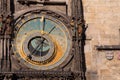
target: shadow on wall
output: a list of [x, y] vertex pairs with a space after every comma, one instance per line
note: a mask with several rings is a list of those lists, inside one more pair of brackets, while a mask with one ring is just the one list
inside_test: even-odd
[[10, 8], [11, 14], [12, 16], [15, 11], [14, 0], [10, 0]]
[[86, 80], [86, 75], [85, 77], [86, 69], [86, 65], [85, 52], [84, 50], [86, 49], [84, 49], [86, 37], [86, 31], [88, 27], [89, 26], [84, 25], [86, 24], [84, 20], [84, 13], [82, 0], [81, 1], [81, 7], [80, 5], [81, 9], [82, 17], [83, 22], [82, 20], [83, 24], [83, 27], [82, 25], [83, 30], [82, 34], [81, 45], [82, 46], [81, 49], [82, 54], [81, 52], [82, 57], [81, 59], [82, 63], [81, 61], [82, 64], [82, 68], [83, 72], [82, 80]]

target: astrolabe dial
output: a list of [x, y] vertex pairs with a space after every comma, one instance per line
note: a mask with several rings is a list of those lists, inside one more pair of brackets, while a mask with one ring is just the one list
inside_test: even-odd
[[71, 34], [65, 23], [58, 19], [52, 16], [45, 14], [36, 14], [30, 13], [26, 15], [23, 18], [19, 19], [18, 20], [15, 25], [15, 33], [14, 46], [16, 57], [24, 64], [30, 68], [38, 70], [46, 70], [55, 68], [61, 65], [67, 58], [70, 54], [70, 50], [72, 46], [72, 43]]
[[41, 34], [40, 31], [35, 30], [35, 31], [29, 33], [28, 31], [28, 36], [27, 34], [23, 41], [21, 47], [22, 47], [22, 51], [24, 51], [24, 54], [22, 55], [27, 55], [26, 58], [26, 59], [30, 61], [37, 62], [40, 64], [46, 64], [52, 60], [53, 60], [53, 59], [55, 55], [55, 46], [53, 40], [52, 42], [52, 37], [51, 37], [47, 34]]
[[50, 49], [50, 46], [48, 40], [47, 40], [44, 38], [40, 36], [41, 37], [35, 37], [29, 41], [28, 48], [31, 54], [35, 56], [41, 57], [46, 55]]

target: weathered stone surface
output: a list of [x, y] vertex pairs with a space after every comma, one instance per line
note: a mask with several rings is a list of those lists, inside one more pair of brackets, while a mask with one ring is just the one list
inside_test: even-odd
[[[120, 31], [119, 33], [120, 25], [120, 0], [83, 0], [84, 16], [86, 23], [87, 25], [88, 23], [88, 28], [86, 32], [86, 36], [90, 36], [91, 38], [91, 40], [87, 41], [86, 44], [85, 49], [87, 73], [86, 75], [88, 75], [87, 78], [87, 80], [120, 80], [119, 73], [120, 75], [120, 61], [118, 60], [119, 54], [118, 56], [119, 51], [113, 51], [114, 53], [114, 59], [110, 61], [106, 59], [105, 54], [108, 52], [106, 51], [97, 51], [94, 46], [97, 45], [116, 45], [120, 44]], [[92, 73], [93, 72], [97, 71], [97, 75], [96, 79], [91, 79], [93, 78]]]

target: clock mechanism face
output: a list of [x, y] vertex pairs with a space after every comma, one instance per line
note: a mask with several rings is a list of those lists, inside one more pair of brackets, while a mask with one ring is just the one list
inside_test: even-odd
[[14, 51], [17, 58], [18, 59], [24, 64], [30, 68], [38, 70], [46, 70], [55, 68], [62, 64], [67, 58], [70, 54], [71, 46], [72, 48], [72, 43], [71, 34], [66, 25], [66, 24], [58, 19], [46, 14], [38, 13], [40, 14], [28, 14], [26, 15], [22, 18], [18, 19], [17, 23], [15, 25], [15, 31], [14, 48], [15, 49]]

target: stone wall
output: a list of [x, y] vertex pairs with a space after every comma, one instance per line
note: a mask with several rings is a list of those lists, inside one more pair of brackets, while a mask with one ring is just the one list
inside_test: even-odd
[[97, 51], [95, 46], [98, 45], [119, 45], [120, 43], [120, 0], [82, 0], [83, 2], [84, 14], [84, 18], [86, 22], [87, 25], [88, 23], [88, 27], [86, 33], [87, 38], [86, 43], [85, 49], [86, 65], [87, 70], [86, 72], [87, 80], [120, 80], [120, 76], [119, 78], [120, 72], [120, 60], [118, 59], [120, 55], [120, 51], [110, 51], [114, 53], [114, 59], [112, 60], [107, 60], [105, 56], [108, 51]]

